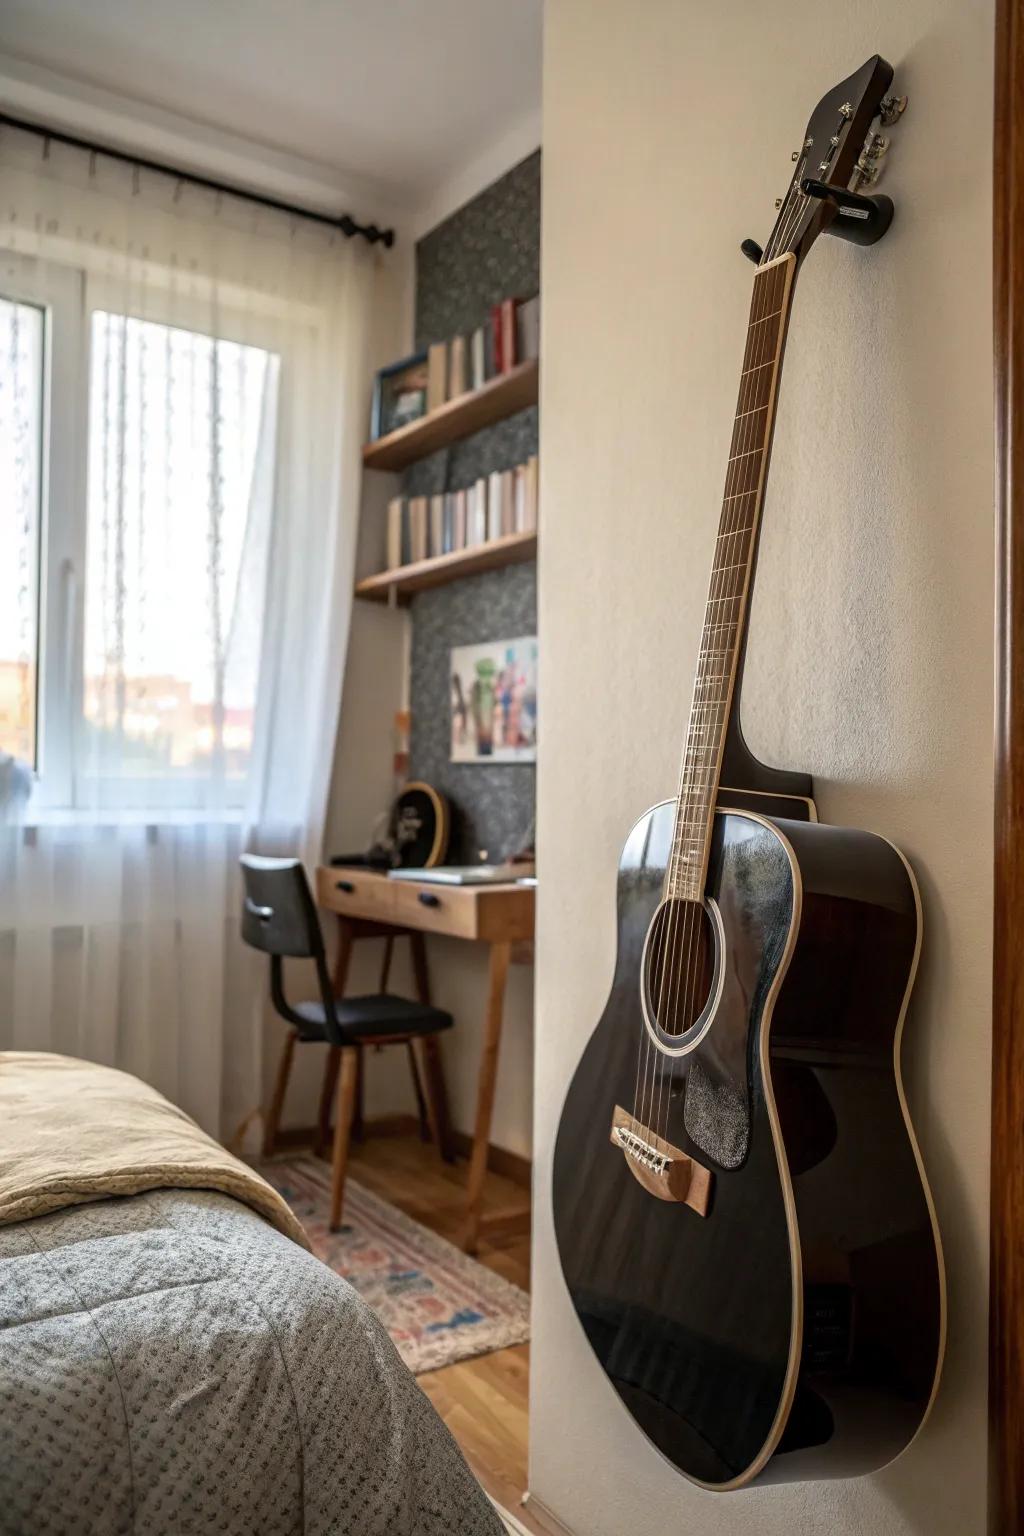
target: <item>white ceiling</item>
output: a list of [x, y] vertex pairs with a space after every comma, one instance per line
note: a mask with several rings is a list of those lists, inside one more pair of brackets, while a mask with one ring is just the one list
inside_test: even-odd
[[[41, 111], [63, 76], [69, 107], [62, 126], [87, 126], [98, 105], [166, 127], [175, 118], [208, 135], [265, 149], [280, 167], [290, 160], [332, 187], [358, 186], [366, 197], [381, 196], [389, 208], [422, 209], [476, 160], [485, 160], [504, 142], [528, 151], [539, 138], [541, 54], [541, 0], [165, 0], [4, 0], [0, 8], [0, 98], [10, 111], [25, 103], [25, 82], [34, 86]], [[73, 95], [84, 108], [76, 113], [70, 104]]]

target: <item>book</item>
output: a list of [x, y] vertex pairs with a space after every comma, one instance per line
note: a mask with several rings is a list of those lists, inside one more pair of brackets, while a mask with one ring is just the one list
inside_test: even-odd
[[412, 554], [410, 505], [408, 499], [403, 499], [401, 506], [401, 551], [399, 564], [403, 566], [411, 563]]
[[502, 301], [500, 308], [501, 340], [501, 372], [510, 372], [517, 362], [516, 341], [515, 301], [510, 298]]
[[396, 497], [388, 502], [386, 536], [386, 569], [395, 569], [402, 564], [402, 525], [403, 501], [401, 497]]
[[492, 342], [492, 358], [489, 376], [496, 376], [504, 371], [503, 354], [503, 339], [502, 308], [500, 303], [491, 307], [490, 314], [490, 330]]
[[454, 493], [448, 492], [443, 496], [442, 527], [442, 553], [450, 553], [454, 547], [454, 505], [455, 497]]
[[448, 349], [447, 342], [441, 341], [430, 346], [428, 350], [427, 406], [428, 412], [435, 410], [445, 403], [446, 398], [448, 363]]
[[455, 493], [455, 501], [453, 525], [453, 548], [457, 550], [465, 549], [467, 542], [467, 493], [465, 489], [461, 489]]
[[410, 499], [410, 532], [411, 560], [414, 564], [427, 558], [428, 540], [428, 499], [424, 496], [418, 496]]
[[539, 294], [529, 299], [521, 301], [516, 308], [516, 359], [521, 362], [538, 358], [540, 347], [540, 298]]
[[524, 531], [532, 532], [536, 530], [538, 525], [539, 495], [539, 463], [537, 455], [533, 455], [527, 460], [526, 475], [525, 521]]
[[494, 327], [490, 319], [483, 327], [484, 341], [484, 378], [486, 382], [496, 376], [497, 370], [495, 359], [495, 336]]
[[475, 482], [473, 489], [474, 495], [472, 538], [468, 538], [468, 542], [475, 547], [485, 543], [488, 537], [487, 520], [487, 481], [482, 477]]
[[447, 398], [452, 401], [467, 392], [467, 372], [466, 338], [461, 335], [453, 337], [449, 345], [448, 389]]
[[433, 494], [430, 499], [430, 521], [429, 554], [432, 558], [443, 553], [443, 526], [444, 498], [443, 494]]
[[484, 327], [478, 327], [472, 334], [470, 340], [470, 384], [473, 389], [479, 389], [486, 381], [486, 352]]
[[491, 471], [488, 477], [487, 488], [487, 539], [499, 538], [501, 531], [501, 504], [502, 500], [501, 481], [501, 473], [497, 471]]
[[512, 469], [505, 469], [501, 475], [501, 506], [499, 536], [507, 536], [514, 532], [514, 496], [513, 473]]
[[526, 465], [520, 464], [513, 470], [513, 532], [520, 533], [526, 531], [526, 518], [527, 470]]

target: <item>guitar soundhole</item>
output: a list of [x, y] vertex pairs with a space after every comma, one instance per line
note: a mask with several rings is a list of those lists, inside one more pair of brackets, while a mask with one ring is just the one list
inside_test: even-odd
[[709, 1000], [714, 982], [715, 934], [709, 913], [701, 903], [673, 897], [664, 902], [655, 914], [647, 939], [644, 981], [648, 1018], [672, 1043], [686, 1033], [699, 1018]]

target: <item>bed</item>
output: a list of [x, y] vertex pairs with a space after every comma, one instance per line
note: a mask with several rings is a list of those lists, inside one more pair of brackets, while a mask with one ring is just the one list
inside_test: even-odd
[[503, 1527], [446, 1429], [400, 1360], [386, 1332], [353, 1289], [308, 1252], [294, 1218], [274, 1191], [151, 1090], [124, 1074], [38, 1053], [0, 1053], [0, 1530], [5, 1533], [235, 1533], [239, 1535], [500, 1536]]

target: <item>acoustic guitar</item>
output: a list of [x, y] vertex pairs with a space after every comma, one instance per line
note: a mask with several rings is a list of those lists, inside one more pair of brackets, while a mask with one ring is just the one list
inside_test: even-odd
[[628, 836], [618, 874], [618, 950], [610, 997], [568, 1089], [554, 1152], [553, 1205], [558, 1249], [572, 1304], [594, 1355], [634, 1422], [684, 1475], [707, 1490], [870, 1472], [897, 1456], [920, 1429], [935, 1396], [944, 1346], [945, 1296], [939, 1232], [901, 1081], [901, 1037], [921, 941], [921, 909], [913, 871], [900, 851], [880, 835], [818, 823], [809, 777], [766, 767], [753, 758], [741, 735], [737, 698], [782, 359], [797, 274], [812, 244], [823, 232], [868, 246], [884, 235], [894, 212], [889, 199], [857, 190], [873, 182], [905, 99], [890, 94], [893, 70], [877, 56], [823, 97], [808, 124], [767, 246], [743, 243], [756, 267], [725, 488], [678, 793], [642, 816]]

